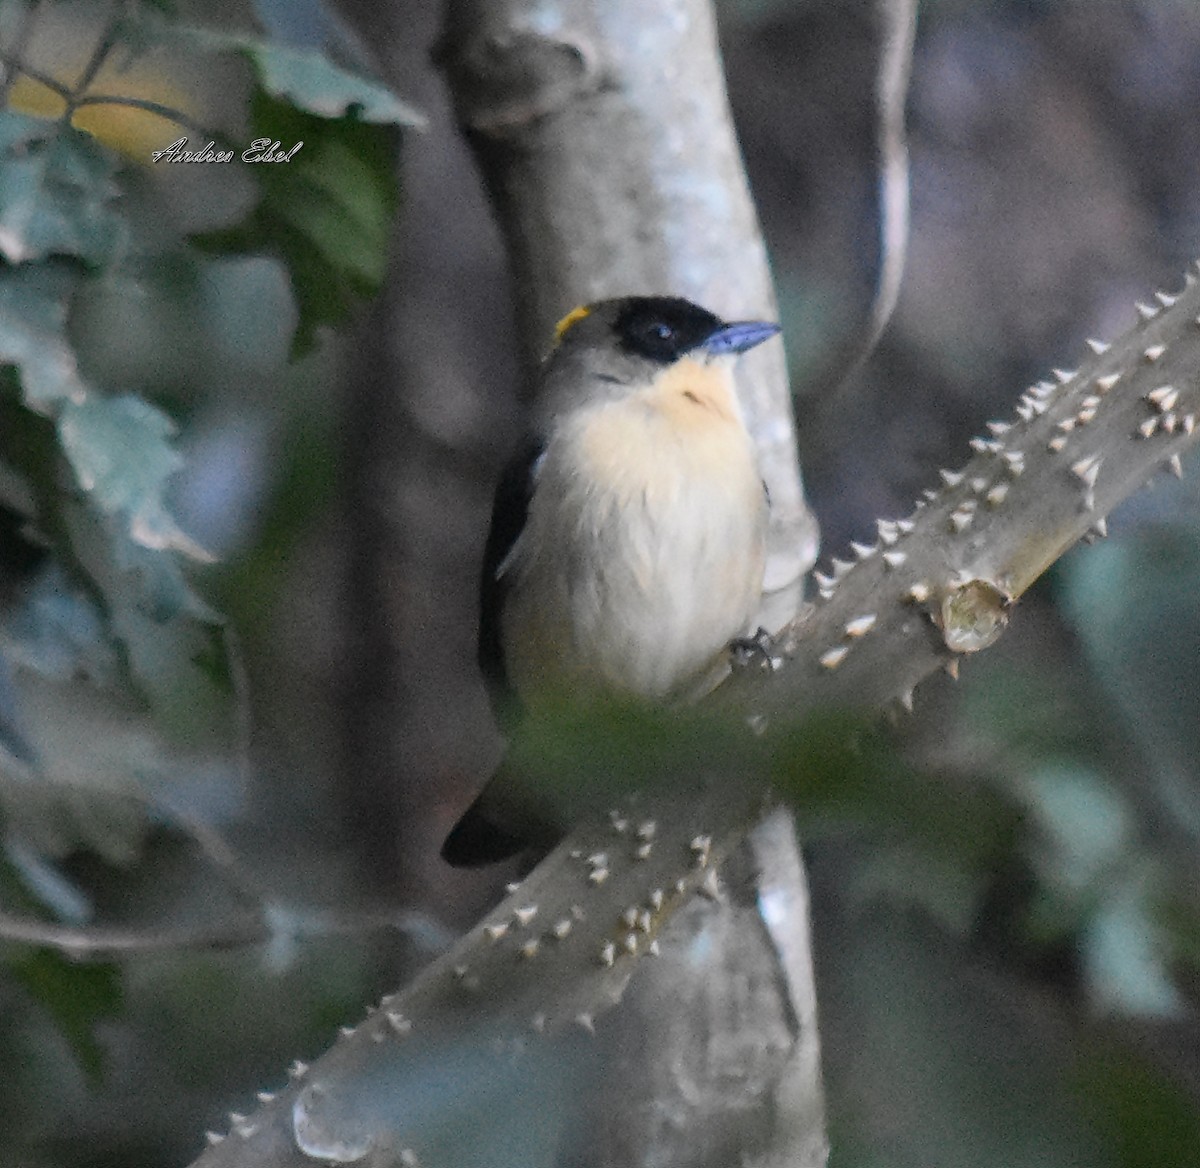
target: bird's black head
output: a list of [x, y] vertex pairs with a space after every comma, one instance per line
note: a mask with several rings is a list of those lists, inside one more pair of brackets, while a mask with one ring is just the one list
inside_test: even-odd
[[676, 297], [630, 297], [618, 302], [613, 328], [619, 345], [627, 352], [666, 364], [673, 362], [708, 339], [722, 327], [722, 321], [716, 315], [685, 299]]

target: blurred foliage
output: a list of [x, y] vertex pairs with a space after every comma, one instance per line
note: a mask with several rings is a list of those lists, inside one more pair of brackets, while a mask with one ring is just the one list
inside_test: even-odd
[[[197, 825], [226, 819], [246, 797], [248, 701], [246, 666], [226, 618], [203, 599], [195, 581], [214, 556], [187, 528], [205, 525], [205, 512], [180, 496], [180, 423], [257, 383], [261, 410], [286, 386], [304, 387], [312, 373], [289, 360], [328, 341], [326, 328], [380, 288], [399, 193], [395, 173], [400, 132], [421, 117], [379, 84], [342, 68], [315, 49], [269, 43], [236, 24], [207, 28], [183, 24], [156, 5], [5, 5], [0, 41], [12, 53], [0, 122], [0, 813], [6, 911], [51, 924], [217, 915], [246, 897], [251, 884]], [[122, 993], [126, 967], [7, 943], [0, 950], [0, 998], [10, 1010], [22, 997], [40, 1007], [2, 1040], [6, 1063], [41, 1047], [11, 1089], [31, 1089], [41, 1075], [71, 1080], [70, 1060], [87, 1075], [61, 1102], [104, 1088], [112, 1043], [101, 1027], [137, 1017]], [[286, 163], [229, 165], [154, 163], [152, 153], [185, 136], [191, 149], [242, 141], [246, 125], [296, 148]], [[47, 1123], [52, 1106], [0, 1097], [0, 1139], [20, 1138], [22, 1122]], [[355, 978], [338, 986], [336, 1004], [306, 1011], [300, 1028], [331, 1024], [359, 994]], [[288, 964], [288, 912], [261, 902], [278, 935], [265, 957]], [[303, 392], [280, 426], [312, 413]], [[315, 480], [328, 484], [326, 443]], [[215, 890], [206, 863], [230, 886]], [[47, 1026], [66, 1041], [55, 1055]]]

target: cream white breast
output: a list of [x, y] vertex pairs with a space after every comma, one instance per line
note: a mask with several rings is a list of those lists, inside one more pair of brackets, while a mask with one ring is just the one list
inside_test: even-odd
[[761, 595], [768, 510], [752, 442], [744, 426], [734, 392], [729, 361], [681, 359], [642, 390], [570, 412], [551, 427], [524, 531], [502, 569], [511, 587], [501, 627], [509, 679], [527, 707], [538, 705], [538, 695], [564, 688], [574, 696], [596, 687], [662, 700], [693, 689], [720, 658], [731, 639], [748, 633]]

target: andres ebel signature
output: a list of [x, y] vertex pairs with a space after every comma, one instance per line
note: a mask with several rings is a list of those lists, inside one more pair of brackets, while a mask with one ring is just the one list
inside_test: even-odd
[[[152, 162], [217, 163], [227, 163], [234, 160], [235, 150], [216, 149], [215, 141], [210, 141], [200, 149], [194, 150], [188, 149], [188, 137], [182, 137], [171, 143], [169, 147], [152, 153]], [[284, 150], [279, 142], [266, 137], [254, 140], [240, 155], [241, 162], [249, 163], [272, 162], [289, 162], [304, 145], [302, 140]]]

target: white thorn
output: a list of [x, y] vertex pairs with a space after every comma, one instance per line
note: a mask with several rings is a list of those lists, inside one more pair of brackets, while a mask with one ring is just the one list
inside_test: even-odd
[[906, 598], [911, 601], [918, 604], [923, 603], [929, 599], [931, 595], [931, 589], [929, 585], [922, 581], [918, 581], [911, 586], [906, 594]]
[[1171, 472], [1175, 477], [1182, 479], [1183, 475], [1183, 469], [1181, 460], [1179, 454], [1171, 454], [1168, 464]]
[[813, 574], [813, 578], [819, 589], [823, 591], [832, 589], [835, 583], [834, 578], [814, 569]]
[[209, 1146], [215, 1146], [221, 1143], [225, 1138], [225, 1136], [212, 1130], [205, 1131], [205, 1140]]
[[605, 942], [602, 946], [599, 955], [599, 962], [603, 967], [608, 968], [614, 964], [616, 955], [616, 950], [613, 942]]
[[819, 662], [824, 668], [832, 670], [838, 667], [849, 653], [849, 648], [845, 646], [838, 646], [828, 650], [818, 658]]
[[522, 926], [528, 926], [537, 914], [538, 908], [536, 904], [530, 904], [515, 910], [514, 915], [518, 923]]
[[1096, 415], [1096, 411], [1095, 407], [1085, 407], [1078, 412], [1077, 418], [1078, 422], [1081, 426], [1090, 423]]
[[1185, 434], [1191, 435], [1195, 427], [1195, 416], [1191, 414], [1186, 414], [1182, 419], [1182, 428]]
[[951, 679], [957, 681], [959, 677], [959, 657], [951, 657], [944, 663], [943, 668], [946, 673], [951, 677]]
[[1161, 412], [1172, 410], [1176, 404], [1179, 396], [1178, 391], [1174, 386], [1165, 385], [1152, 390], [1145, 395], [1146, 400], [1153, 404]]
[[993, 507], [997, 507], [1002, 504], [1009, 490], [1009, 483], [997, 483], [987, 494], [986, 499], [987, 503]]
[[502, 923], [498, 924], [489, 924], [484, 927], [484, 931], [490, 942], [495, 943], [502, 939], [506, 933], [508, 928], [508, 923]]
[[946, 486], [953, 488], [959, 485], [962, 481], [964, 476], [963, 472], [955, 472], [945, 469], [940, 469], [939, 474]]
[[1146, 419], [1138, 425], [1137, 429], [1142, 438], [1151, 438], [1157, 429], [1159, 424], [1159, 419], [1156, 415]]
[[903, 565], [907, 558], [907, 553], [897, 550], [884, 551], [882, 558], [888, 570], [895, 569]]
[[902, 534], [909, 534], [915, 529], [915, 524], [913, 520], [909, 519], [902, 519], [897, 521], [897, 526]]
[[950, 523], [952, 530], [956, 533], [961, 533], [967, 529], [971, 524], [972, 520], [972, 515], [970, 511], [958, 509], [950, 514]]
[[1071, 467], [1071, 472], [1089, 488], [1094, 487], [1098, 477], [1100, 466], [1103, 460], [1100, 455], [1091, 455], [1077, 461]]
[[1144, 322], [1154, 319], [1158, 314], [1159, 310], [1142, 302], [1138, 302], [1135, 306], [1138, 314]]
[[994, 437], [1000, 437], [1011, 429], [1011, 423], [1000, 421], [988, 421], [987, 428]]
[[1107, 393], [1120, 379], [1121, 375], [1118, 371], [1098, 377], [1094, 385], [1103, 393]]
[[877, 620], [876, 614], [868, 614], [853, 619], [845, 625], [845, 635], [852, 638], [862, 637], [872, 630]]
[[853, 567], [853, 562], [839, 559], [835, 557], [831, 557], [831, 562], [835, 581], [840, 579], [844, 575]]
[[1064, 385], [1074, 379], [1078, 371], [1076, 370], [1064, 370], [1056, 368], [1051, 371], [1061, 386]]
[[1094, 338], [1087, 338], [1086, 343], [1093, 353], [1098, 356], [1103, 354], [1108, 351], [1110, 345]]
[[1166, 412], [1161, 419], [1161, 424], [1162, 428], [1166, 433], [1171, 434], [1175, 432], [1177, 421], [1176, 415], [1172, 412]]
[[1152, 363], [1158, 360], [1166, 350], [1166, 346], [1162, 344], [1157, 344], [1147, 347], [1144, 351], [1144, 356], [1147, 361]]
[[876, 546], [863, 544], [855, 541], [851, 541], [850, 546], [856, 557], [860, 560], [865, 560], [874, 554], [876, 550]]
[[1178, 298], [1161, 291], [1157, 291], [1154, 296], [1164, 308], [1171, 308], [1176, 302]]
[[911, 688], [900, 695], [899, 702], [903, 709], [908, 713], [912, 713], [914, 708], [914, 692]]
[[1048, 448], [1050, 452], [1055, 453], [1060, 452], [1065, 446], [1067, 442], [1067, 436], [1063, 433], [1052, 438], [1048, 443]]
[[270, 1104], [275, 1098], [277, 1093], [268, 1091], [256, 1091], [256, 1097], [259, 1102], [263, 1104]]
[[1091, 529], [1097, 538], [1105, 538], [1108, 533], [1106, 518], [1101, 517], [1093, 524]]

